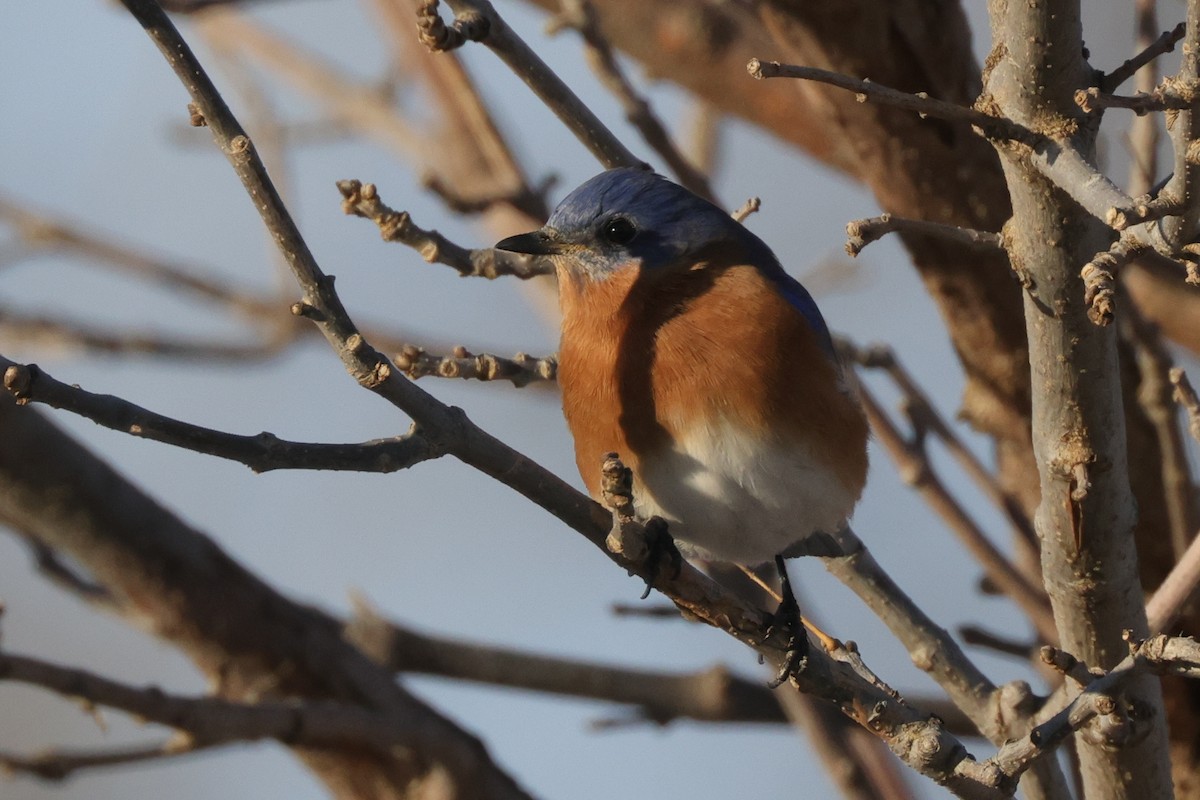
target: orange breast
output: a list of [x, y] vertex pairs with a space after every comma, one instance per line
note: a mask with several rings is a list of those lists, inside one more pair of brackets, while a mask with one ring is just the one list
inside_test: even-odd
[[724, 421], [773, 443], [801, 443], [857, 497], [865, 481], [867, 424], [857, 402], [840, 389], [836, 367], [828, 360], [807, 320], [755, 268], [712, 261], [690, 271], [658, 277], [629, 267], [598, 281], [560, 273], [560, 297], [564, 317], [558, 369], [565, 414], [575, 440], [577, 465], [591, 493], [599, 494], [599, 465], [604, 454], [616, 450], [637, 475], [640, 463], [707, 421]]

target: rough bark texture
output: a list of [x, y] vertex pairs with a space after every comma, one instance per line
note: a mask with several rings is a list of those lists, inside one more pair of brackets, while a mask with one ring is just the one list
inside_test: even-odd
[[[1033, 441], [1042, 488], [1035, 522], [1042, 548], [1043, 574], [1064, 649], [1096, 668], [1112, 668], [1128, 653], [1121, 631], [1129, 630], [1140, 639], [1148, 634], [1133, 537], [1136, 512], [1129, 480], [1116, 331], [1093, 323], [1087, 318], [1078, 266], [1109, 245], [1113, 233], [1038, 173], [1025, 146], [1001, 146], [1014, 212], [1011, 253], [1017, 268], [1032, 281], [1024, 298], [1033, 382]], [[1096, 126], [1073, 101], [1074, 90], [1087, 83], [1078, 6], [1068, 1], [1014, 6], [998, 0], [991, 5], [995, 43], [985, 90], [1005, 115], [1033, 129], [1066, 141], [1094, 163]], [[1113, 749], [1078, 734], [1076, 742], [1085, 794], [1091, 800], [1172, 797], [1164, 708], [1158, 680], [1146, 677], [1128, 688], [1146, 738]]]

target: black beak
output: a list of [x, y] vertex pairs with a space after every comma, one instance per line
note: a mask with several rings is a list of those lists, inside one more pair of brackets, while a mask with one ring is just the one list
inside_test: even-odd
[[560, 243], [554, 239], [544, 229], [506, 238], [496, 244], [495, 249], [518, 253], [536, 255], [551, 255], [563, 252]]

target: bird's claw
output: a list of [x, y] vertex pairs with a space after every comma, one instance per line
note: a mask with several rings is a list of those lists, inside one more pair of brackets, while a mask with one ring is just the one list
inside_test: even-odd
[[647, 550], [645, 565], [649, 576], [641, 599], [646, 599], [649, 595], [654, 581], [658, 577], [666, 559], [670, 566], [672, 579], [678, 578], [682, 570], [682, 557], [669, 532], [667, 522], [659, 517], [653, 517], [645, 523], [645, 539]]
[[765, 633], [764, 640], [771, 638], [776, 632], [785, 631], [788, 637], [785, 657], [776, 676], [768, 683], [768, 687], [774, 689], [786, 682], [793, 676], [798, 674], [805, 669], [809, 646], [807, 633], [802, 622], [798, 604], [789, 586], [785, 585], [780, 604], [773, 615]]

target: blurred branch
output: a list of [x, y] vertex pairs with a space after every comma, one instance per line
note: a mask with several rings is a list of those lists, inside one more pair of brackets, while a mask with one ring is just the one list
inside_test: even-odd
[[[576, 95], [504, 21], [488, 0], [448, 0], [455, 14], [455, 31], [469, 29], [471, 34], [465, 37], [482, 43], [494, 52], [539, 98], [592, 153], [605, 168], [640, 165], [642, 161], [632, 154]], [[463, 44], [464, 36], [445, 38], [448, 30], [438, 14], [438, 0], [424, 0], [418, 14], [418, 27], [421, 41], [433, 51], [452, 49]]]
[[1179, 558], [1178, 562], [1149, 599], [1146, 604], [1146, 612], [1150, 631], [1155, 634], [1162, 633], [1172, 626], [1195, 594], [1196, 589], [1200, 582], [1200, 536], [1193, 536], [1188, 546]]
[[385, 752], [393, 748], [427, 748], [441, 733], [413, 718], [405, 725], [398, 725], [384, 713], [346, 704], [315, 701], [306, 703], [261, 701], [256, 703], [240, 703], [212, 696], [190, 697], [169, 694], [157, 687], [136, 687], [108, 679], [83, 669], [62, 667], [37, 659], [0, 651], [0, 674], [3, 680], [38, 686], [60, 694], [119, 710], [141, 719], [170, 727], [189, 735], [188, 747], [209, 747], [232, 742], [272, 739], [293, 747], [345, 747]]
[[34, 250], [61, 250], [80, 256], [86, 264], [105, 265], [119, 272], [137, 277], [176, 293], [189, 294], [206, 301], [219, 304], [256, 322], [280, 313], [283, 307], [279, 301], [268, 297], [259, 296], [205, 276], [201, 268], [154, 256], [91, 232], [74, 223], [29, 210], [24, 204], [0, 195], [0, 219], [8, 223], [21, 241]]
[[1169, 529], [1168, 533], [1176, 559], [1183, 556], [1194, 536], [1197, 525], [1193, 479], [1179, 419], [1178, 408], [1174, 400], [1174, 387], [1170, 379], [1173, 363], [1156, 327], [1145, 320], [1132, 304], [1122, 316], [1122, 332], [1133, 346], [1139, 379], [1136, 397], [1153, 429], [1161, 455], [1160, 469]]
[[709, 722], [784, 722], [784, 718], [771, 691], [762, 684], [741, 679], [719, 666], [689, 674], [671, 674], [631, 669], [541, 655], [426, 635], [387, 621], [361, 601], [346, 628], [346, 637], [381, 665], [399, 672], [412, 672], [480, 683], [634, 705], [643, 719], [663, 726], [681, 718]]
[[299, 443], [283, 440], [268, 432], [247, 436], [213, 430], [163, 416], [112, 395], [99, 395], [59, 382], [34, 365], [19, 365], [0, 355], [0, 368], [4, 368], [4, 388], [20, 402], [38, 402], [77, 414], [113, 430], [242, 463], [259, 473], [280, 469], [321, 469], [387, 473], [397, 471], [442, 455], [435, 443], [415, 430], [399, 437], [356, 444]]
[[1176, 367], [1169, 369], [1168, 378], [1175, 388], [1174, 399], [1182, 405], [1187, 414], [1189, 422], [1189, 430], [1194, 440], [1200, 443], [1200, 399], [1183, 369]]
[[609, 43], [599, 30], [594, 9], [589, 0], [563, 0], [561, 13], [551, 21], [554, 27], [567, 26], [577, 31], [583, 39], [589, 63], [602, 83], [621, 105], [627, 121], [639, 132], [644, 140], [664, 161], [681, 184], [696, 194], [717, 203], [707, 177], [684, 157], [646, 99], [638, 93], [621, 69]]
[[55, 749], [29, 756], [0, 752], [0, 771], [33, 775], [44, 780], [63, 781], [73, 776], [75, 772], [101, 767], [120, 766], [150, 761], [155, 762], [197, 752], [204, 748], [186, 737], [176, 736], [158, 746], [125, 748], [101, 751], [74, 751]]
[[183, 337], [157, 333], [107, 330], [74, 321], [22, 314], [0, 307], [0, 338], [42, 346], [49, 350], [74, 349], [110, 354], [127, 354], [168, 358], [179, 361], [198, 360], [213, 362], [242, 362], [263, 360], [277, 355], [298, 336], [300, 329], [291, 326], [287, 328], [277, 327], [278, 335], [261, 342], [242, 344], [233, 342], [207, 341], [200, 337]]

